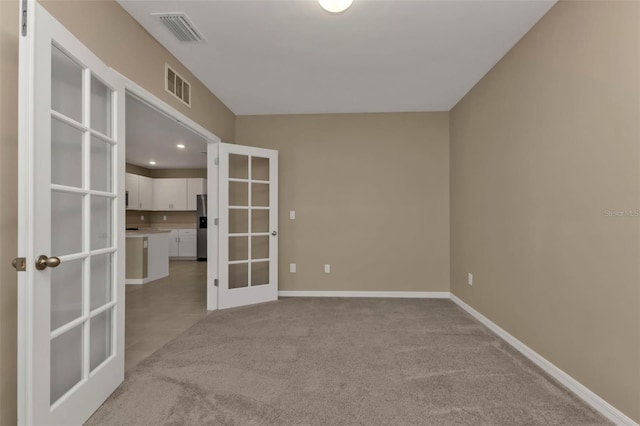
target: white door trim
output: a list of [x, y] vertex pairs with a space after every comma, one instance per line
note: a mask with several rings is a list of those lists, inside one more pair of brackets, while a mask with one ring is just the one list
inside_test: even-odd
[[[207, 197], [209, 221], [211, 225], [215, 222], [213, 218], [218, 217], [218, 174], [216, 162], [219, 144], [222, 140], [211, 132], [154, 95], [116, 70], [112, 68], [110, 69], [123, 80], [126, 92], [134, 96], [151, 107], [204, 138], [207, 142], [207, 168], [208, 172], [207, 183], [207, 192], [213, 196]], [[207, 248], [208, 252], [207, 263], [207, 310], [218, 310], [218, 289], [215, 284], [218, 274], [217, 252], [218, 244], [218, 226], [213, 226], [207, 226]], [[120, 232], [125, 233], [124, 228]]]

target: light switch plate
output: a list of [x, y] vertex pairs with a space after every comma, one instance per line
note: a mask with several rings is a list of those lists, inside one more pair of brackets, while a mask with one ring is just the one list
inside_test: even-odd
[[468, 274], [468, 285], [472, 286], [473, 284], [473, 274], [469, 273]]
[[293, 210], [291, 210], [290, 213], [290, 220], [295, 220], [296, 216], [296, 212]]
[[330, 273], [330, 264], [325, 264], [324, 267], [324, 272], [326, 273]]
[[296, 265], [295, 263], [291, 263], [290, 266], [290, 273], [296, 273]]

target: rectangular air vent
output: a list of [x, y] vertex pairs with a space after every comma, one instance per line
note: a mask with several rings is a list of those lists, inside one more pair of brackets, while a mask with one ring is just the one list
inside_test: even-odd
[[165, 88], [168, 92], [172, 94], [188, 106], [191, 107], [191, 95], [190, 84], [183, 78], [166, 64], [165, 65]]
[[202, 36], [193, 24], [184, 13], [172, 13], [170, 14], [155, 14], [160, 20], [174, 35], [177, 39], [183, 42], [201, 42], [204, 40]]

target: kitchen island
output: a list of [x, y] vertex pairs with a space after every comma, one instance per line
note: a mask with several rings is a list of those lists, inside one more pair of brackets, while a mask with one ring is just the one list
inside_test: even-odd
[[160, 230], [153, 228], [141, 228], [126, 231], [126, 284], [144, 284], [168, 276], [169, 272], [169, 230]]

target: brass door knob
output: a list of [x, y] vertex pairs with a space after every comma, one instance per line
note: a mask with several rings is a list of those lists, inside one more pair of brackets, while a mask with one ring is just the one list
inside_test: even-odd
[[58, 266], [61, 262], [59, 258], [57, 257], [48, 257], [45, 255], [40, 255], [36, 260], [36, 265], [35, 265], [37, 270], [43, 270], [49, 267], [50, 268], [54, 268]]

